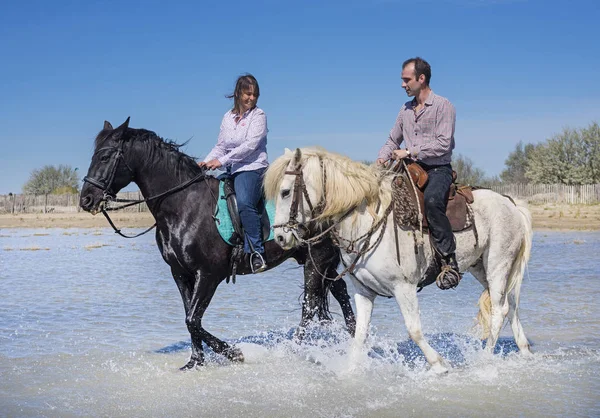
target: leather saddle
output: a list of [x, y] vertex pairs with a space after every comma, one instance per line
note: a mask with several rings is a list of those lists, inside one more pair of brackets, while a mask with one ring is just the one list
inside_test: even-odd
[[[237, 244], [243, 244], [244, 240], [244, 232], [239, 214], [233, 179], [229, 177], [222, 177], [218, 178], [223, 182], [223, 190], [224, 194], [221, 198], [225, 199], [229, 215], [233, 225], [234, 233], [231, 238], [231, 242]], [[270, 235], [271, 229], [271, 224], [265, 204], [264, 199], [261, 199], [258, 209], [261, 214], [262, 235], [263, 241], [267, 241]]]
[[[423, 214], [422, 223], [424, 229], [428, 227], [427, 220], [424, 214], [424, 190], [428, 181], [428, 174], [420, 165], [415, 162], [411, 162], [407, 164], [407, 173], [401, 172], [394, 180], [393, 189], [400, 190], [404, 189], [410, 200], [409, 204], [414, 211], [419, 204], [420, 213]], [[472, 221], [468, 207], [474, 200], [471, 186], [461, 185], [456, 184], [456, 172], [453, 170], [453, 182], [450, 187], [449, 192], [446, 213], [454, 232], [463, 230], [471, 225]], [[408, 177], [409, 175], [417, 191], [416, 196], [412, 185]], [[407, 222], [414, 225], [414, 221]], [[398, 199], [395, 198], [395, 207]], [[408, 223], [405, 221], [400, 224]], [[403, 216], [405, 220], [407, 216]]]

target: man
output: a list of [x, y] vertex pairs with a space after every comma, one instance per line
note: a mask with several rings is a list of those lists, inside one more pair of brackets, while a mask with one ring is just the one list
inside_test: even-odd
[[[379, 152], [377, 163], [383, 165], [392, 158], [398, 160], [409, 158], [413, 159], [427, 171], [429, 179], [424, 192], [425, 204], [425, 212], [433, 244], [445, 267], [442, 274], [437, 281], [438, 286], [443, 289], [456, 287], [461, 278], [455, 255], [456, 244], [450, 223], [445, 213], [449, 190], [452, 180], [451, 156], [454, 145], [454, 135], [456, 114], [454, 107], [446, 98], [437, 95], [430, 89], [431, 67], [423, 58], [415, 57], [404, 62], [402, 68], [402, 85], [408, 96], [414, 98], [402, 106], [388, 139]], [[405, 148], [399, 148], [404, 141]]]

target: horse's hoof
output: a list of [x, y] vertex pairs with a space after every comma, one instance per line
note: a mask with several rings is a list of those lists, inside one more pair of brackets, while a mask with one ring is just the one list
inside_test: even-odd
[[430, 371], [437, 375], [445, 375], [449, 373], [448, 368], [441, 364], [441, 363], [437, 363], [433, 365], [432, 365]]
[[306, 328], [304, 327], [298, 327], [294, 333], [293, 336], [293, 342], [297, 344], [300, 344], [303, 340], [305, 336], [306, 332]]
[[186, 364], [179, 369], [181, 371], [187, 371], [195, 369], [195, 368], [203, 365], [203, 362], [200, 361], [196, 359], [192, 359], [192, 357]]
[[227, 351], [226, 355], [229, 360], [233, 362], [244, 362], [244, 356], [241, 350], [237, 348], [233, 347]]

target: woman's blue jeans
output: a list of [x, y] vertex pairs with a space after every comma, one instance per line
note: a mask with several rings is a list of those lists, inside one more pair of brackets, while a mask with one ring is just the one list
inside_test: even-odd
[[258, 209], [258, 205], [263, 195], [263, 176], [266, 169], [258, 169], [258, 170], [238, 172], [232, 175], [234, 181], [234, 185], [241, 222], [245, 232], [244, 249], [245, 253], [252, 253], [252, 249], [257, 252], [264, 253], [264, 249], [262, 239], [261, 216]]

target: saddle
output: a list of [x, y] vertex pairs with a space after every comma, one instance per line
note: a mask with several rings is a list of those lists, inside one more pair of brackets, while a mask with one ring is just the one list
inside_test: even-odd
[[[228, 212], [233, 228], [233, 232], [230, 238], [225, 240], [232, 245], [236, 245], [243, 242], [244, 233], [239, 213], [233, 179], [229, 177], [219, 178], [223, 183], [223, 195], [221, 198], [225, 200]], [[262, 238], [265, 242], [270, 239], [271, 229], [271, 220], [264, 199], [261, 199], [258, 209], [261, 213]]]
[[[394, 215], [400, 225], [419, 226], [417, 203], [422, 215], [422, 225], [424, 229], [428, 228], [427, 220], [424, 214], [424, 190], [428, 181], [428, 174], [420, 165], [415, 162], [409, 162], [405, 173], [404, 171], [394, 178], [392, 186], [394, 197]], [[454, 232], [462, 231], [472, 225], [472, 221], [469, 206], [474, 200], [471, 186], [461, 185], [456, 184], [457, 173], [453, 170], [452, 174], [453, 178], [453, 182], [450, 187], [449, 192], [446, 213]], [[410, 179], [412, 179], [416, 189], [416, 196], [412, 185]]]
[[[217, 228], [223, 240], [233, 247], [230, 260], [230, 266], [228, 276], [226, 280], [228, 284], [231, 278], [235, 284], [238, 263], [249, 263], [247, 256], [244, 252], [244, 232], [239, 214], [233, 179], [225, 175], [219, 177], [220, 182], [219, 187], [219, 196], [213, 218], [214, 218]], [[273, 202], [265, 202], [263, 198], [259, 204], [258, 208], [261, 213], [262, 237], [264, 242], [274, 239], [274, 235], [271, 226], [274, 218], [275, 208]]]

